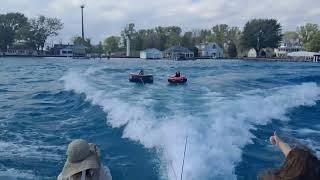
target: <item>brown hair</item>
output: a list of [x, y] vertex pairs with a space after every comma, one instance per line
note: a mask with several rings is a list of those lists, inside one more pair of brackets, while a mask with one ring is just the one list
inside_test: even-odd
[[312, 154], [311, 151], [304, 149], [300, 148], [296, 148], [291, 150], [281, 168], [275, 170], [267, 171], [261, 174], [259, 177], [260, 180], [320, 180], [320, 162], [315, 155]]

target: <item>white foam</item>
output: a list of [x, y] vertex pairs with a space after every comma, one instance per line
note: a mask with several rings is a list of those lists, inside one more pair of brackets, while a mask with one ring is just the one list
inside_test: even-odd
[[12, 168], [8, 168], [10, 169], [0, 170], [0, 178], [3, 179], [3, 178], [8, 180], [19, 179], [36, 179], [35, 175], [34, 177], [34, 172], [30, 171], [25, 171], [17, 170]]
[[[156, 118], [156, 112], [154, 112], [142, 104], [136, 103], [125, 102], [116, 97], [111, 97], [104, 90], [97, 89], [86, 80], [86, 76], [80, 73], [74, 72], [69, 72], [62, 79], [67, 90], [72, 90], [78, 93], [85, 93], [88, 100], [97, 105], [101, 106], [107, 114], [108, 123], [113, 127], [119, 127], [124, 126], [123, 138], [128, 138], [141, 143], [147, 148], [155, 148], [159, 150], [162, 161], [163, 176], [171, 180], [175, 179], [171, 164], [177, 175], [180, 174], [185, 138], [188, 134], [189, 140], [186, 157], [185, 171], [184, 175], [185, 179], [236, 179], [235, 170], [235, 166], [241, 161], [242, 149], [245, 145], [252, 143], [253, 134], [249, 131], [255, 129], [255, 125], [264, 125], [268, 123], [273, 119], [284, 120], [290, 120], [285, 116], [286, 112], [292, 108], [300, 106], [312, 106], [319, 100], [320, 88], [314, 83], [307, 83], [293, 86], [289, 86], [262, 91], [257, 95], [251, 94], [240, 94], [236, 99], [220, 98], [216, 99], [212, 98], [208, 95], [206, 107], [203, 111], [196, 115], [192, 115], [182, 110], [175, 112], [175, 115], [160, 118]], [[209, 117], [206, 119], [200, 119], [200, 117]]]
[[57, 161], [62, 160], [63, 156], [62, 155], [53, 153], [52, 150], [62, 150], [62, 147], [58, 146], [51, 146], [38, 144], [36, 145], [29, 145], [23, 144], [20, 142], [10, 142], [0, 141], [0, 156], [3, 157], [25, 158], [30, 158], [46, 160], [55, 160]]
[[302, 128], [298, 130], [295, 131], [302, 135], [319, 134], [320, 134], [320, 131], [318, 130], [311, 129], [307, 128]]

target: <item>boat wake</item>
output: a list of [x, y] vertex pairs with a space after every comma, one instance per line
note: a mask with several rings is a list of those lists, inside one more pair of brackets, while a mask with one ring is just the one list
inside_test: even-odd
[[161, 160], [161, 178], [175, 180], [180, 176], [186, 135], [189, 137], [186, 155], [184, 171], [184, 179], [236, 179], [235, 170], [236, 165], [241, 161], [242, 155], [242, 149], [248, 144], [252, 143], [252, 139], [255, 138], [251, 131], [256, 129], [256, 125], [265, 125], [273, 121], [286, 121], [290, 120], [286, 115], [287, 112], [296, 107], [303, 106], [314, 106], [320, 95], [320, 87], [315, 83], [306, 83], [298, 85], [287, 86], [265, 90], [252, 91], [240, 94], [233, 97], [217, 97], [218, 93], [210, 92], [204, 95], [205, 102], [201, 110], [196, 114], [192, 114], [182, 109], [174, 112], [166, 116], [158, 116], [158, 112], [150, 108], [146, 105], [124, 100], [114, 95], [114, 93], [108, 93], [108, 90], [96, 87], [92, 82], [88, 80], [90, 73], [83, 73], [72, 70], [68, 72], [62, 79], [66, 90], [73, 91], [80, 94], [85, 94], [88, 101], [95, 105], [100, 106], [107, 115], [107, 122], [111, 127], [116, 128], [123, 127], [123, 138], [127, 138], [140, 143], [147, 148], [154, 148], [159, 152], [159, 156]]

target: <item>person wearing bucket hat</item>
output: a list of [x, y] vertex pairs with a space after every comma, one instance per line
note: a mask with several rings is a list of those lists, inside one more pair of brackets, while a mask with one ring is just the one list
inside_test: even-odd
[[104, 169], [101, 163], [99, 158], [100, 154], [98, 147], [94, 144], [90, 144], [86, 141], [82, 139], [78, 139], [73, 141], [68, 145], [67, 154], [67, 159], [64, 165], [62, 172], [58, 176], [57, 180], [112, 180], [112, 177], [108, 168]]

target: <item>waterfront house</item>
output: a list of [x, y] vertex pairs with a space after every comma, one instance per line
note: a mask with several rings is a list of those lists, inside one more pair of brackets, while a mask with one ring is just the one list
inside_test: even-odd
[[160, 50], [153, 48], [149, 49], [147, 49], [143, 51], [140, 51], [140, 58], [143, 59], [161, 59], [163, 56], [162, 52]]
[[32, 49], [24, 48], [20, 49], [22, 48], [15, 49], [17, 48], [9, 48], [4, 54], [7, 56], [34, 56], [38, 55], [37, 51]]
[[194, 59], [194, 52], [193, 52], [187, 48], [180, 46], [174, 46], [165, 50], [163, 54], [164, 54], [164, 58], [175, 60], [183, 60]]
[[276, 56], [282, 58], [286, 58], [288, 55], [288, 53], [303, 51], [304, 51], [304, 49], [298, 42], [292, 43], [293, 42], [289, 42], [285, 43], [281, 43], [281, 45], [276, 49], [275, 50]]
[[222, 48], [216, 43], [202, 43], [196, 46], [198, 49], [198, 53], [200, 57], [206, 57], [215, 59], [219, 58], [223, 58], [224, 56], [224, 52], [223, 48]]
[[250, 58], [256, 58], [257, 57], [257, 53], [255, 49], [253, 48], [249, 50], [248, 53], [247, 57]]
[[320, 53], [312, 52], [303, 51], [300, 51], [296, 52], [292, 52], [287, 54], [287, 57], [294, 60], [299, 61], [314, 61], [315, 55], [317, 56]]
[[73, 52], [73, 57], [77, 58], [81, 58], [86, 57], [86, 55], [87, 47], [83, 45], [74, 45], [72, 50]]
[[54, 44], [54, 45], [50, 50], [50, 54], [56, 56], [62, 56], [61, 54], [61, 50], [68, 47], [70, 45], [68, 44]]
[[73, 47], [74, 49], [73, 45], [69, 45], [69, 46], [64, 47], [66, 48], [60, 49], [59, 56], [63, 56], [66, 57], [64, 56], [68, 57], [72, 57], [73, 55]]
[[319, 53], [314, 54], [314, 57], [313, 62], [320, 62], [320, 50]]
[[37, 51], [33, 48], [28, 45], [26, 41], [20, 40], [21, 41], [16, 41], [10, 46], [8, 48], [3, 54], [3, 55], [12, 56], [34, 56], [38, 55]]

